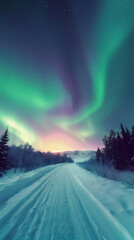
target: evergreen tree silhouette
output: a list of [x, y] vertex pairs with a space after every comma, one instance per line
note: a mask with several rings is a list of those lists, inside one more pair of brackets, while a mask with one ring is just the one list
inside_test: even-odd
[[103, 139], [104, 148], [104, 152], [103, 150], [104, 153], [103, 156], [104, 154], [103, 159], [103, 163], [110, 161], [109, 150], [109, 138], [105, 135]]
[[125, 129], [124, 127], [122, 123], [121, 122], [120, 128], [121, 126], [121, 133], [111, 130], [108, 136], [104, 136], [103, 141], [104, 147], [103, 152], [101, 149], [101, 153], [102, 163], [106, 164], [110, 164], [114, 166], [116, 168], [120, 170], [127, 169], [133, 169], [134, 167], [134, 125], [132, 128], [132, 132], [129, 131], [127, 127]]
[[122, 139], [118, 131], [117, 134], [116, 143], [115, 154], [114, 159], [114, 163], [113, 163], [116, 168], [120, 170], [125, 168], [125, 165], [123, 151], [123, 146]]
[[124, 164], [128, 167], [130, 164], [131, 158], [131, 154], [130, 156], [131, 149], [130, 151], [131, 145], [130, 141], [131, 139], [131, 135], [128, 129], [127, 128], [125, 129], [121, 123], [121, 132], [122, 138], [123, 148], [123, 152]]
[[102, 157], [101, 150], [98, 148], [96, 152], [96, 158], [98, 162], [100, 161]]
[[132, 126], [131, 139], [131, 166], [134, 167], [134, 126]]
[[0, 175], [2, 175], [2, 173], [6, 173], [6, 172], [9, 168], [8, 153], [8, 148], [9, 148], [7, 144], [8, 140], [9, 142], [8, 129], [6, 129], [6, 130], [2, 136], [1, 135], [0, 142]]

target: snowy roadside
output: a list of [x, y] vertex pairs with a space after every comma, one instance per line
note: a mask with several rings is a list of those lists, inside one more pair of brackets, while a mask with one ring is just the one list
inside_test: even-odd
[[102, 203], [117, 220], [130, 232], [134, 239], [134, 190], [134, 186], [127, 184], [128, 183], [119, 182], [98, 176], [82, 168], [80, 172], [75, 171], [75, 168], [74, 170], [75, 174], [80, 180], [85, 187]]
[[109, 166], [101, 164], [98, 164], [94, 159], [92, 160], [83, 162], [79, 162], [78, 165], [83, 168], [95, 174], [104, 178], [107, 178], [116, 181], [120, 181], [130, 185], [133, 185], [134, 187], [134, 173], [133, 171], [125, 170], [118, 170], [113, 167], [114, 166]]
[[30, 178], [35, 175], [39, 174], [39, 175], [43, 173], [41, 172], [48, 173], [46, 172], [52, 170], [50, 169], [55, 169], [55, 167], [57, 167], [61, 165], [62, 164], [59, 164], [55, 165], [50, 165], [42, 167], [26, 172], [22, 171], [22, 173], [19, 169], [15, 172], [17, 173], [14, 173], [14, 169], [9, 170], [8, 169], [7, 174], [3, 174], [3, 175], [0, 179], [0, 189], [3, 186], [8, 185], [21, 179]]
[[0, 186], [0, 209], [1, 213], [0, 218], [0, 240], [8, 239], [13, 240], [27, 239], [32, 240], [52, 239], [59, 240], [67, 239], [74, 240], [117, 240], [134, 240], [134, 187], [130, 185], [100, 177], [79, 167], [75, 164], [59, 164], [45, 167], [25, 173], [17, 174], [10, 181], [10, 173], [2, 179]]

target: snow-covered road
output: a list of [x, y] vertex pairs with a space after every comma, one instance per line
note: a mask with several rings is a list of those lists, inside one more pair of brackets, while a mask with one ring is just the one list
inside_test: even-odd
[[33, 171], [29, 173], [23, 174], [17, 177], [9, 178], [8, 177], [1, 181], [0, 188], [0, 240], [74, 240], [98, 240], [102, 239], [111, 240], [130, 240], [134, 239], [134, 200], [134, 188], [123, 184], [105, 179], [92, 174], [74, 164], [62, 164], [60, 165], [50, 166]]

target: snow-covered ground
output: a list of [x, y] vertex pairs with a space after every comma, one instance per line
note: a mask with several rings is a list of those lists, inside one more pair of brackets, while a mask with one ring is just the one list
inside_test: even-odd
[[134, 239], [134, 187], [132, 186], [106, 179], [95, 175], [81, 168], [75, 164], [62, 164], [45, 167], [28, 173], [11, 175], [0, 179], [0, 240], [74, 240], [127, 240]]
[[68, 151], [63, 153], [66, 153], [67, 156], [72, 158], [73, 159], [75, 163], [80, 162], [87, 161], [94, 157], [95, 157], [96, 153], [96, 152], [91, 150], [91, 151], [89, 150], [85, 150], [87, 151]]
[[133, 185], [134, 187], [134, 171], [127, 170], [123, 170], [121, 171], [116, 169], [112, 166], [105, 165], [103, 164], [98, 164], [93, 158], [92, 160], [85, 162], [78, 163], [80, 167], [82, 167], [87, 170], [99, 176], [113, 180], [118, 181], [120, 181], [130, 185]]

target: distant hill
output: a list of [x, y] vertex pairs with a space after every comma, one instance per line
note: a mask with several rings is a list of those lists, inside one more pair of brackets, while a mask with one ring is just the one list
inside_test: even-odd
[[67, 151], [63, 153], [65, 154], [66, 152], [67, 157], [71, 157], [74, 161], [75, 163], [78, 162], [88, 161], [89, 159], [95, 156], [95, 151], [89, 150], [83, 151], [79, 151], [75, 150], [77, 151]]

